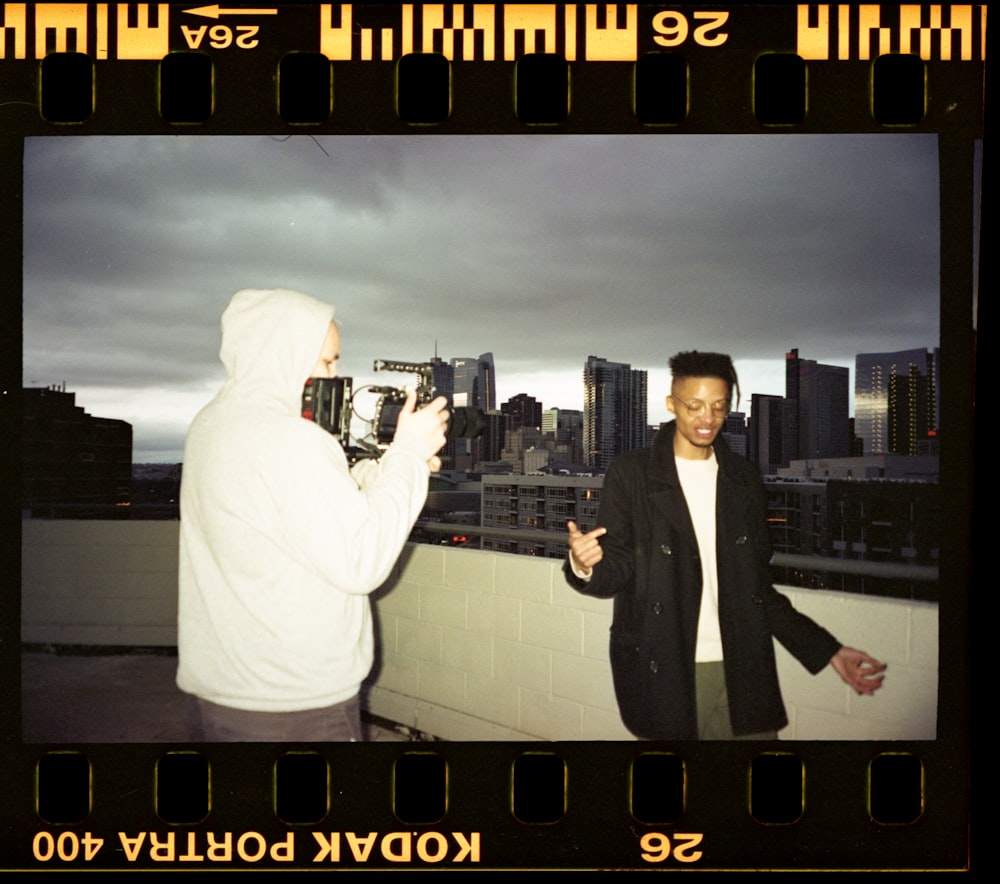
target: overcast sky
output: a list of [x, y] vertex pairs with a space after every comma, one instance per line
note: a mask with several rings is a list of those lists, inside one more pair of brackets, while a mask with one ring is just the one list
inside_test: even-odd
[[[246, 287], [294, 287], [334, 304], [342, 327], [341, 374], [371, 382], [374, 358], [414, 361], [494, 353], [499, 401], [526, 391], [547, 407], [582, 408], [582, 367], [590, 354], [649, 370], [649, 423], [664, 421], [668, 356], [688, 348], [732, 353], [746, 401], [752, 392], [784, 394], [784, 352], [795, 346], [803, 357], [852, 367], [855, 354], [939, 345], [939, 249], [937, 139], [932, 135], [902, 135], [620, 136], [68, 137], [27, 139], [25, 149], [24, 386], [64, 384], [88, 413], [134, 424], [134, 462], [181, 460], [185, 427], [224, 380], [218, 357], [220, 315], [233, 291]], [[379, 382], [402, 386], [409, 376], [379, 375]]]

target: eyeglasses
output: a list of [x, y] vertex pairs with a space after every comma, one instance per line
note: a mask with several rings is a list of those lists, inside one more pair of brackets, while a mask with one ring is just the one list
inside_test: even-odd
[[730, 410], [730, 405], [728, 401], [724, 400], [720, 400], [710, 404], [704, 402], [700, 400], [695, 400], [685, 401], [671, 395], [671, 399], [676, 403], [683, 404], [691, 417], [697, 417], [701, 415], [709, 408], [713, 416], [721, 418], [727, 416]]

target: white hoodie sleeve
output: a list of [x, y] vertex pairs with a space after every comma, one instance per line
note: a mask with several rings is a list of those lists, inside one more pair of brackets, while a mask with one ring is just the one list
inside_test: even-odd
[[372, 461], [359, 470], [349, 471], [343, 451], [335, 441], [317, 428], [304, 422], [296, 434], [303, 437], [298, 456], [289, 457], [287, 480], [297, 487], [310, 489], [305, 503], [302, 493], [288, 496], [289, 505], [280, 510], [279, 519], [289, 550], [298, 550], [292, 556], [339, 591], [351, 594], [369, 594], [387, 579], [427, 498], [429, 471], [425, 458], [401, 445], [392, 445], [378, 462]]

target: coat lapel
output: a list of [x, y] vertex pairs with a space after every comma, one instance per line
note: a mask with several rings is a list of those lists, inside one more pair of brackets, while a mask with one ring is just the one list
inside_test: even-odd
[[674, 427], [672, 423], [664, 427], [657, 435], [654, 440], [647, 478], [649, 498], [655, 510], [660, 513], [672, 530], [697, 550], [697, 542], [686, 501], [678, 479], [673, 449]]
[[717, 542], [721, 545], [725, 539], [735, 539], [747, 533], [746, 507], [749, 496], [741, 477], [730, 468], [729, 458], [733, 456], [723, 443], [715, 446], [719, 468], [716, 504]]

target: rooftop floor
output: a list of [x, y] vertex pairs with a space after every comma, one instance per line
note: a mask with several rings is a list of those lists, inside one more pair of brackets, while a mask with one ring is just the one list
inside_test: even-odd
[[[188, 742], [184, 727], [184, 695], [175, 684], [177, 657], [170, 653], [66, 654], [27, 652], [22, 655], [22, 734], [25, 743], [161, 743]], [[412, 738], [389, 722], [367, 719], [364, 723], [368, 741], [406, 741]]]

